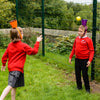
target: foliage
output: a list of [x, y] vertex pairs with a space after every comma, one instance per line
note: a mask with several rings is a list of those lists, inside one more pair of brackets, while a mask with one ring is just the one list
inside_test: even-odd
[[41, 17], [36, 17], [35, 19], [34, 17], [34, 21], [33, 24], [34, 22], [34, 27], [36, 27], [41, 28], [42, 26], [41, 22], [42, 23]]
[[46, 28], [59, 29], [71, 29], [73, 22], [73, 17], [74, 19], [73, 13], [74, 15], [73, 9], [69, 9], [68, 11], [67, 4], [64, 3], [66, 2], [62, 2], [64, 1], [58, 0], [56, 3], [56, 0], [51, 1], [53, 2], [49, 2], [49, 4], [47, 4], [46, 8], [45, 6], [45, 19], [47, 24]]
[[[36, 42], [36, 36], [34, 34], [26, 33], [25, 32], [22, 42], [26, 43], [33, 47], [35, 42]], [[0, 48], [7, 48], [8, 44], [11, 42], [10, 39], [9, 35], [7, 34], [2, 33], [1, 35], [0, 33]]]
[[[93, 6], [92, 4], [88, 5], [77, 4], [72, 2], [69, 3], [64, 1], [65, 0], [46, 0], [44, 1], [45, 17], [45, 28], [55, 29], [72, 30], [76, 30], [78, 25], [82, 24], [81, 23], [76, 21], [76, 16], [81, 16], [82, 19], [88, 19], [88, 21], [87, 25], [90, 32], [92, 30], [92, 26]], [[18, 9], [17, 7], [18, 13], [18, 22], [19, 26], [24, 27], [28, 27], [26, 26], [33, 27], [41, 27], [42, 23], [41, 18], [42, 11], [41, 7], [42, 3], [41, 0], [18, 0]], [[1, 16], [0, 17], [0, 28], [6, 28], [10, 27], [8, 23], [11, 19], [12, 20], [16, 18], [16, 7], [15, 9], [16, 4], [15, 0], [1, 0], [0, 5], [0, 12]], [[97, 29], [100, 30], [100, 9], [97, 9]], [[97, 3], [97, 8], [100, 8], [100, 3]]]
[[[64, 13], [61, 18], [61, 23], [60, 21], [61, 26], [60, 29], [71, 30], [72, 30], [72, 26], [74, 21], [74, 12], [72, 8], [68, 9], [70, 10], [64, 11]], [[68, 13], [65, 13], [66, 12]], [[63, 20], [62, 21], [62, 19], [63, 19]]]
[[8, 35], [1, 33], [0, 34], [0, 48], [7, 48], [8, 44], [10, 43], [10, 39]]
[[31, 46], [34, 46], [34, 44], [36, 41], [36, 37], [33, 35], [24, 35], [22, 42], [26, 43]]
[[9, 22], [10, 21], [13, 19], [15, 19], [15, 13], [13, 13], [13, 9], [15, 9], [15, 4], [12, 4], [14, 3], [7, 1], [9, 0], [4, 1], [6, 0], [0, 0], [0, 28], [5, 28], [10, 27]]
[[97, 43], [96, 41], [96, 53], [97, 57], [100, 57], [100, 39]]
[[[95, 93], [91, 93], [91, 94], [86, 93], [85, 89], [81, 90], [82, 91], [75, 90], [76, 85], [74, 84], [76, 83], [71, 81], [67, 78], [68, 74], [64, 73], [64, 71], [63, 70], [59, 70], [56, 68], [51, 65], [53, 64], [49, 64], [48, 61], [43, 61], [32, 56], [27, 56], [27, 57], [24, 69], [25, 82], [25, 86], [17, 89], [16, 92], [16, 99], [19, 100], [52, 100], [85, 100], [99, 100], [100, 96], [100, 94]], [[0, 93], [2, 93], [3, 89], [7, 86], [8, 82], [8, 74], [7, 67], [5, 72], [0, 72]], [[0, 60], [4, 52], [4, 49], [0, 50]], [[10, 92], [5, 99], [5, 100], [9, 100], [11, 99], [10, 95], [11, 97]], [[73, 76], [70, 75], [71, 79]], [[59, 57], [58, 55], [58, 59], [60, 59]], [[62, 60], [62, 62], [64, 61], [66, 60]], [[53, 59], [52, 62], [54, 62]], [[1, 66], [1, 61], [0, 64]]]
[[98, 3], [97, 4], [97, 30], [99, 30], [100, 32], [100, 2]]
[[19, 26], [23, 27], [30, 26], [39, 27], [42, 25], [38, 25], [41, 23], [41, 18], [40, 20], [41, 14], [41, 5], [38, 3], [34, 1], [36, 0], [19, 0], [18, 5], [19, 5], [17, 9], [18, 9], [18, 13], [19, 19], [18, 18]]
[[16, 3], [16, 0], [7, 0], [12, 2], [15, 3]]
[[[55, 44], [51, 44], [49, 43], [47, 48], [49, 48], [47, 49], [53, 52], [55, 52], [61, 54], [69, 54], [69, 53], [72, 49], [73, 43], [75, 39], [76, 35], [71, 35], [67, 36], [61, 36], [56, 38], [56, 40]], [[51, 48], [51, 49], [50, 50], [50, 48]]]
[[74, 3], [72, 2], [71, 2], [67, 3], [67, 5], [68, 9], [72, 8], [74, 12], [74, 16], [75, 15], [80, 11], [82, 10], [83, 5]]
[[[91, 29], [92, 31], [92, 16], [93, 18], [92, 8], [88, 7], [90, 6], [85, 5], [82, 10], [77, 13], [76, 16], [80, 15], [82, 19], [88, 19], [88, 20], [87, 24], [89, 32]], [[88, 12], [88, 13], [87, 14], [87, 12]]]
[[98, 43], [97, 41], [96, 49], [96, 53], [95, 64], [95, 76], [96, 80], [100, 81], [100, 39]]
[[96, 79], [99, 83], [100, 81], [100, 56], [98, 57], [96, 57], [95, 60], [95, 81]]

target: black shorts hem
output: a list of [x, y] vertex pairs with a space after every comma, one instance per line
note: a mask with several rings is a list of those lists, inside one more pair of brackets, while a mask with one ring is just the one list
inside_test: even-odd
[[19, 87], [25, 86], [24, 85], [24, 73], [22, 73], [19, 71], [12, 71], [10, 72], [9, 72], [8, 85], [9, 85], [14, 88]]

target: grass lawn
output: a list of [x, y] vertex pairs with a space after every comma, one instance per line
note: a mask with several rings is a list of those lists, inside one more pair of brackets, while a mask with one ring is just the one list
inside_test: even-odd
[[[79, 91], [75, 89], [76, 87], [75, 82], [73, 82], [69, 80], [67, 80], [63, 70], [62, 71], [62, 64], [64, 67], [67, 66], [64, 69], [68, 70], [65, 72], [67, 73], [72, 71], [74, 67], [71, 66], [66, 64], [68, 63], [65, 57], [57, 55], [56, 55], [52, 58], [57, 60], [50, 60], [50, 59], [53, 56], [49, 53], [45, 54], [50, 58], [45, 57], [41, 57], [41, 59], [38, 58], [38, 56], [27, 56], [27, 57], [24, 70], [25, 78], [25, 86], [17, 89], [16, 98], [16, 100], [100, 100], [100, 94], [94, 93], [95, 94], [91, 93], [91, 94], [86, 93], [85, 89], [84, 89], [81, 91]], [[2, 93], [3, 89], [7, 86], [8, 82], [8, 74], [7, 67], [5, 72], [0, 72], [0, 94]], [[0, 60], [4, 52], [3, 48], [1, 51], [0, 49]], [[5, 100], [10, 100], [10, 93], [8, 94]], [[1, 62], [0, 61], [0, 66], [2, 66]], [[57, 67], [61, 68], [60, 70]], [[73, 62], [72, 66], [74, 64]], [[63, 63], [60, 63], [61, 62]]]

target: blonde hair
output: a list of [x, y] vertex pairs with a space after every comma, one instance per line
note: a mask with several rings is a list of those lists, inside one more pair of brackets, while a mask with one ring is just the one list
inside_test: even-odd
[[[10, 37], [12, 42], [16, 42], [21, 40], [21, 39], [18, 32], [16, 28], [14, 28], [10, 30]], [[18, 27], [19, 31], [21, 31], [21, 29], [22, 28]]]
[[[79, 28], [81, 28], [84, 32], [87, 31], [86, 27], [82, 25], [80, 25]], [[87, 26], [87, 28], [88, 28], [88, 27]]]

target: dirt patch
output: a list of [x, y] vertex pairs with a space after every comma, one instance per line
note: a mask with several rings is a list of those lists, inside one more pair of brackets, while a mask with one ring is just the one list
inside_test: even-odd
[[100, 83], [96, 82], [97, 81], [92, 81], [91, 83], [90, 81], [91, 90], [92, 88], [92, 93], [100, 93]]
[[[100, 83], [96, 81], [90, 81], [90, 86], [92, 94], [93, 93], [100, 93]], [[65, 78], [66, 78], [71, 81], [76, 82], [75, 75], [74, 71], [73, 73], [68, 74], [70, 73], [65, 74]], [[84, 83], [83, 80], [82, 78], [82, 83]]]

